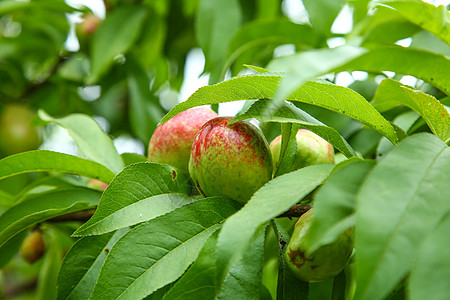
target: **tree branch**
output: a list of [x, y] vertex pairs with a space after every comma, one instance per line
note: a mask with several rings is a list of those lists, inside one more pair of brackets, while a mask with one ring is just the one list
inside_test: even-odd
[[298, 218], [309, 210], [311, 209], [311, 205], [294, 205], [294, 206], [289, 209], [289, 210], [278, 216], [276, 217], [279, 218], [286, 217], [291, 218], [295, 217]]

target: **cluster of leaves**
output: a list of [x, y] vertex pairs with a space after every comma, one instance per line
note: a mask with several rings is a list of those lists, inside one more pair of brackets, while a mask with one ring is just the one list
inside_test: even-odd
[[[76, 54], [61, 50], [69, 27], [63, 13], [76, 11], [61, 1], [40, 0], [31, 2], [3, 1], [0, 5], [2, 35], [8, 36], [0, 41], [1, 94], [9, 101], [28, 101], [42, 110], [37, 114], [42, 124], [56, 124], [66, 129], [77, 145], [79, 156], [41, 150], [19, 153], [0, 160], [0, 264], [6, 274], [21, 265], [14, 258], [28, 230], [38, 225], [44, 231], [47, 248], [44, 259], [28, 272], [38, 277], [36, 296], [40, 299], [119, 299], [191, 299], [449, 299], [450, 258], [448, 254], [450, 221], [450, 154], [449, 75], [450, 14], [447, 9], [416, 0], [352, 1], [354, 29], [345, 36], [332, 33], [330, 28], [346, 1], [303, 0], [311, 24], [296, 24], [282, 16], [280, 0], [241, 1], [183, 1], [182, 5], [167, 1], [108, 1], [107, 17]], [[110, 138], [89, 115], [100, 112], [112, 125], [111, 135], [128, 127], [134, 135], [147, 142], [156, 125], [191, 107], [237, 101], [248, 101], [234, 121], [256, 118], [268, 139], [281, 132], [283, 139], [280, 164], [275, 177], [253, 195], [244, 206], [231, 199], [192, 196], [189, 177], [171, 166], [147, 162], [145, 157], [132, 153], [119, 154]], [[335, 278], [319, 283], [296, 281], [281, 258], [295, 220], [275, 218], [297, 203], [310, 202], [312, 197], [315, 217], [309, 241], [312, 250], [329, 243], [350, 227], [355, 229], [355, 254], [349, 266]], [[154, 93], [168, 80], [174, 89], [180, 88], [185, 55], [195, 45], [194, 34], [206, 57], [205, 72], [209, 72], [212, 85], [201, 88], [186, 101], [177, 105], [166, 114]], [[330, 142], [340, 154], [337, 165], [316, 165], [288, 173], [296, 149], [295, 134], [298, 128], [309, 129]], [[356, 81], [348, 88], [317, 77], [346, 71], [364, 71], [369, 73], [367, 80]], [[77, 90], [85, 84], [99, 84], [102, 92], [99, 100], [90, 103], [81, 100]], [[297, 51], [293, 55], [273, 58], [274, 48], [292, 43]], [[228, 69], [235, 76], [246, 63], [257, 73], [222, 81]], [[110, 184], [103, 193], [85, 186], [89, 177]], [[77, 221], [77, 213], [95, 209], [95, 214], [84, 225]], [[416, 86], [406, 86], [399, 81], [407, 74], [418, 79]], [[344, 38], [345, 45], [333, 48], [326, 46], [331, 38]], [[411, 37], [410, 47], [398, 46], [395, 41]], [[10, 33], [18, 23], [22, 28], [21, 34]], [[37, 38], [41, 50], [28, 47]], [[70, 114], [61, 119], [49, 115]], [[67, 101], [68, 105], [54, 105], [60, 101]], [[384, 71], [395, 72], [389, 79]], [[366, 12], [376, 4], [369, 17]]]

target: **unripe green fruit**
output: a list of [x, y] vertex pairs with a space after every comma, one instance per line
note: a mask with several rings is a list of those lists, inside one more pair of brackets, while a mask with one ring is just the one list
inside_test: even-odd
[[199, 192], [205, 196], [222, 196], [237, 200], [243, 203], [247, 202], [254, 192], [271, 179], [273, 166], [269, 147], [267, 142], [258, 128], [246, 121], [242, 121], [229, 125], [232, 118], [228, 117], [219, 117], [206, 122], [193, 141], [189, 166], [189, 173]]
[[[291, 171], [299, 169], [308, 166], [318, 164], [334, 164], [335, 160], [334, 151], [332, 145], [322, 138], [309, 130], [303, 129], [299, 129], [296, 135], [297, 149], [293, 165]], [[278, 168], [279, 159], [281, 148], [281, 134], [270, 143], [270, 147], [274, 164], [274, 168]]]
[[20, 254], [23, 260], [24, 260], [30, 264], [32, 264], [38, 260], [42, 257], [45, 251], [45, 246], [41, 230], [34, 230], [31, 234], [26, 237], [22, 243], [20, 250]]
[[26, 106], [21, 104], [11, 104], [4, 107], [0, 115], [0, 156], [6, 156], [26, 151], [37, 149], [42, 142], [41, 137], [37, 128], [31, 124], [31, 122], [34, 116], [34, 112]]
[[208, 108], [199, 107], [184, 111], [178, 114], [163, 124], [157, 127], [149, 142], [148, 157], [151, 162], [168, 164], [181, 170], [187, 173], [191, 149], [194, 138], [204, 123], [213, 118], [218, 116], [215, 112]]
[[323, 246], [311, 253], [305, 245], [305, 241], [312, 222], [312, 209], [300, 217], [295, 226], [294, 231], [286, 249], [285, 258], [288, 266], [293, 272], [296, 277], [301, 280], [311, 282], [316, 282], [325, 280], [334, 277], [344, 269], [348, 262], [353, 250], [353, 244], [352, 231], [348, 230], [341, 234], [335, 242]]

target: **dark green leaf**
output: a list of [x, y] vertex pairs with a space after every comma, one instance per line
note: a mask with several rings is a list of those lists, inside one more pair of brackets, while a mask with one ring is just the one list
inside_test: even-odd
[[67, 130], [69, 134], [74, 140], [80, 153], [87, 158], [104, 165], [116, 174], [122, 170], [124, 166], [123, 162], [114, 145], [111, 139], [99, 126], [96, 121], [89, 116], [82, 114], [74, 114], [61, 118], [56, 119], [50, 116], [42, 110], [38, 110], [38, 115], [43, 122], [50, 123], [54, 123], [62, 127]]
[[102, 181], [108, 183], [114, 178], [114, 173], [99, 163], [74, 156], [66, 154], [43, 150], [25, 152], [10, 156], [0, 160], [0, 180], [12, 176], [19, 174], [31, 172], [39, 172], [46, 171], [50, 172], [54, 171], [79, 175], [97, 179]]
[[91, 62], [91, 74], [88, 80], [90, 84], [97, 82], [100, 77], [106, 72], [113, 62], [114, 59], [117, 55], [124, 54], [129, 50], [139, 35], [147, 13], [145, 7], [135, 6], [122, 6], [120, 9], [112, 10], [104, 21], [96, 31], [92, 41]]
[[168, 212], [180, 206], [190, 202], [191, 198], [185, 195], [190, 192], [189, 178], [181, 172], [168, 165], [158, 164], [145, 162], [131, 165], [127, 167], [115, 177], [103, 194], [97, 210], [90, 220], [81, 226], [74, 234], [75, 236], [103, 234], [109, 232], [146, 221]]
[[292, 166], [294, 162], [297, 150], [296, 134], [298, 133], [299, 126], [295, 124], [283, 123], [281, 125], [281, 137], [282, 135], [281, 144], [280, 156], [278, 159], [278, 163], [275, 167], [274, 176], [279, 176], [292, 171]]
[[312, 252], [324, 245], [335, 241], [339, 235], [349, 228], [354, 226], [355, 220], [356, 195], [365, 177], [374, 165], [373, 161], [364, 161], [357, 159], [353, 159], [342, 162], [338, 167], [330, 176], [314, 197], [314, 219], [310, 228], [308, 239], [308, 248]]
[[4, 244], [11, 238], [22, 231], [35, 224], [54, 217], [77, 211], [84, 210], [91, 208], [97, 204], [101, 194], [100, 192], [89, 189], [77, 188], [78, 189], [57, 190], [35, 196], [32, 198], [17, 204], [9, 209], [0, 216], [0, 246]]
[[239, 205], [237, 202], [223, 198], [207, 198], [179, 208], [171, 212], [136, 227], [124, 235], [112, 248], [101, 271], [92, 295], [92, 299], [108, 299], [120, 297], [135, 299], [141, 298], [174, 281], [181, 276], [192, 262], [197, 258], [198, 254], [206, 241], [215, 231], [221, 227], [221, 223], [238, 209]]
[[123, 229], [114, 233], [110, 233], [98, 236], [83, 237], [74, 244], [65, 257], [60, 270], [57, 283], [58, 299], [88, 299], [90, 296], [103, 264], [106, 259], [109, 250], [115, 243], [128, 229]]
[[450, 179], [450, 150], [437, 136], [422, 133], [406, 138], [378, 164], [368, 176], [362, 186], [357, 196], [356, 227], [355, 245], [357, 250], [356, 263], [356, 282], [357, 286], [355, 299], [384, 299], [395, 286], [409, 271], [420, 246], [436, 225], [438, 221], [450, 208], [450, 187], [448, 183]]

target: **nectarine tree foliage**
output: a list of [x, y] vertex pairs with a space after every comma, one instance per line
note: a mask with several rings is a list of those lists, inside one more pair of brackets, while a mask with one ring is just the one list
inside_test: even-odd
[[[450, 14], [448, 8], [419, 0], [226, 0], [103, 0], [104, 12], [61, 0], [2, 0], [0, 10], [0, 299], [306, 299], [313, 300], [450, 299], [450, 46]], [[209, 76], [209, 84], [195, 91], [186, 101], [170, 102], [168, 95], [175, 95], [189, 83], [185, 70], [193, 49], [201, 49], [205, 58], [203, 74]], [[216, 111], [225, 102], [246, 103], [219, 131], [215, 120], [206, 130], [199, 116], [181, 117], [183, 112], [196, 107], [209, 106]], [[49, 149], [54, 128], [62, 128], [72, 139], [77, 152], [63, 153]], [[113, 141], [121, 135], [132, 136], [146, 148], [144, 153], [120, 153]], [[313, 139], [297, 142], [298, 129], [320, 139], [327, 149], [318, 154], [331, 159], [314, 159]], [[149, 142], [157, 127], [171, 122], [176, 126]], [[277, 136], [281, 137], [273, 160], [268, 146]], [[340, 31], [341, 12], [348, 17], [349, 28]], [[192, 154], [187, 136], [199, 140]], [[232, 131], [245, 123], [252, 131]], [[192, 133], [192, 126], [203, 131], [201, 136]], [[175, 157], [176, 164], [164, 156]]]

